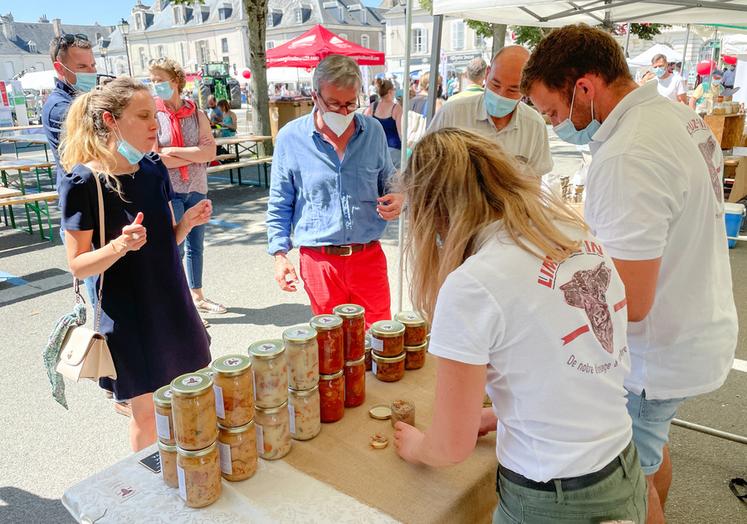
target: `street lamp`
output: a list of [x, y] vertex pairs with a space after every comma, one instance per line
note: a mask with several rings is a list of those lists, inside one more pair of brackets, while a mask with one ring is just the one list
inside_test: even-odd
[[131, 66], [130, 59], [127, 36], [129, 32], [129, 24], [123, 17], [117, 26], [120, 32], [123, 36], [127, 62], [129, 74], [132, 78], [132, 70]]
[[107, 56], [108, 52], [107, 48], [102, 46], [101, 44], [100, 54], [104, 62], [106, 75], [107, 74], [109, 74]]

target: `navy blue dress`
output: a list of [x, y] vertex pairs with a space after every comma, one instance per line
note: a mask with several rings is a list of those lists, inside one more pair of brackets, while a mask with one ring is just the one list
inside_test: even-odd
[[[180, 374], [191, 372], [207, 366], [210, 361], [209, 338], [193, 303], [177, 248], [169, 205], [173, 193], [166, 169], [157, 154], [149, 154], [140, 161], [136, 174], [118, 176], [125, 201], [101, 177], [105, 212], [106, 243], [119, 236], [123, 227], [132, 223], [139, 211], [144, 213], [143, 225], [147, 228], [147, 242], [139, 251], [130, 251], [106, 270], [102, 296], [102, 315], [100, 331], [106, 335], [117, 373], [117, 380], [101, 379], [99, 386], [114, 391], [116, 399], [129, 399], [155, 390], [171, 381]], [[63, 229], [70, 231], [93, 230], [93, 244], [99, 249], [99, 227], [97, 192], [93, 173], [88, 167], [78, 164], [61, 181], [59, 189]]]

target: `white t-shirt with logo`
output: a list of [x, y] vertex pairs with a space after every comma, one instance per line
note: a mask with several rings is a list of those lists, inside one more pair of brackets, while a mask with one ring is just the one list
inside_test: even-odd
[[674, 101], [678, 101], [678, 96], [687, 93], [681, 75], [671, 74], [665, 79], [657, 79], [657, 89], [659, 94]]
[[632, 369], [625, 386], [638, 395], [645, 388], [647, 398], [662, 399], [692, 396], [714, 390], [723, 384], [733, 361], [738, 331], [725, 229], [722, 179], [723, 159], [719, 144], [704, 121], [689, 107], [658, 97], [656, 85], [650, 83], [634, 90], [618, 104], [595, 134], [590, 145], [592, 156], [586, 186], [585, 219], [612, 258], [635, 261], [662, 258], [653, 307], [642, 321], [629, 324], [628, 332]]
[[501, 465], [532, 480], [543, 482], [555, 478], [575, 477], [600, 470], [617, 456], [632, 439], [632, 424], [627, 412], [623, 379], [630, 369], [626, 338], [626, 312], [624, 287], [609, 257], [599, 243], [586, 233], [563, 226], [563, 231], [572, 238], [583, 239], [580, 251], [559, 264], [538, 258], [516, 246], [504, 232], [497, 234], [448, 276], [439, 293], [435, 310], [429, 351], [437, 356], [472, 365], [487, 365], [487, 390], [498, 418], [497, 455]]

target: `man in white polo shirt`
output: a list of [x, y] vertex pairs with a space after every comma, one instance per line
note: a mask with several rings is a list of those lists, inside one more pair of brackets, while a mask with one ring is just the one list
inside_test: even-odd
[[628, 410], [633, 420], [633, 436], [649, 485], [648, 524], [663, 522], [663, 509], [672, 475], [667, 445], [670, 422], [684, 399], [715, 390], [723, 384], [732, 365], [737, 337], [737, 324], [725, 230], [722, 179], [723, 157], [718, 143], [704, 121], [686, 105], [674, 104], [659, 96], [654, 82], [638, 87], [631, 77], [620, 46], [607, 32], [581, 24], [554, 30], [538, 46], [525, 68], [521, 87], [539, 109], [549, 117], [559, 137], [576, 144], [589, 143], [593, 157], [588, 173], [585, 218], [610, 255], [625, 285], [628, 314], [628, 340], [631, 356], [631, 373], [624, 384], [628, 392]]
[[486, 74], [486, 89], [482, 95], [454, 99], [449, 101], [434, 117], [428, 129], [428, 133], [447, 127], [455, 127], [476, 132], [499, 143], [506, 151], [529, 165], [537, 176], [541, 176], [549, 172], [553, 166], [549, 145], [546, 125], [542, 117], [536, 111], [520, 101], [521, 97], [520, 86], [522, 68], [529, 58], [529, 52], [521, 46], [510, 46], [502, 49], [495, 55]]

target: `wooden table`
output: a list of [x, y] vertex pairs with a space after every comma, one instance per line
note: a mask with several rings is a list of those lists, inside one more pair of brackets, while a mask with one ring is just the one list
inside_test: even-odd
[[0, 133], [9, 132], [21, 131], [26, 130], [40, 130], [44, 127], [40, 124], [35, 125], [14, 126], [4, 127], [0, 127]]
[[[55, 164], [47, 160], [37, 160], [16, 158], [7, 160], [0, 160], [0, 182], [4, 189], [10, 189], [19, 192], [14, 195], [5, 195], [5, 197], [17, 196], [22, 194], [26, 194], [27, 190], [26, 184], [24, 180], [24, 172], [33, 172], [36, 180], [36, 191], [41, 192], [45, 189], [40, 177], [40, 171], [46, 170], [48, 177], [49, 175], [50, 185], [54, 189], [55, 183], [52, 168]], [[6, 210], [3, 206], [3, 213], [6, 224], [10, 218], [11, 227], [16, 228], [15, 219], [12, 207], [8, 206], [8, 214], [6, 214]], [[41, 212], [36, 205], [28, 204], [24, 206], [29, 227], [31, 227], [31, 211]], [[15, 174], [11, 173], [14, 170]]]
[[730, 149], [741, 144], [745, 121], [745, 113], [738, 114], [716, 115], [711, 114], [704, 117], [704, 120], [711, 130], [718, 141], [722, 149]]
[[[260, 158], [264, 152], [260, 146], [263, 142], [272, 140], [272, 136], [256, 135], [237, 135], [230, 137], [220, 137], [215, 139], [216, 146], [225, 146], [229, 148], [233, 146], [235, 155], [231, 162], [240, 163], [242, 159], [242, 154], [256, 158]], [[241, 186], [241, 166], [237, 167], [238, 175], [238, 182]], [[233, 183], [233, 170], [229, 169], [230, 182]]]
[[13, 143], [16, 156], [17, 158], [19, 154], [19, 146], [23, 149], [27, 149], [31, 147], [41, 145], [44, 147], [45, 157], [48, 162], [49, 160], [49, 141], [46, 135], [41, 133], [17, 133], [10, 135], [0, 135], [0, 142], [4, 142]]

